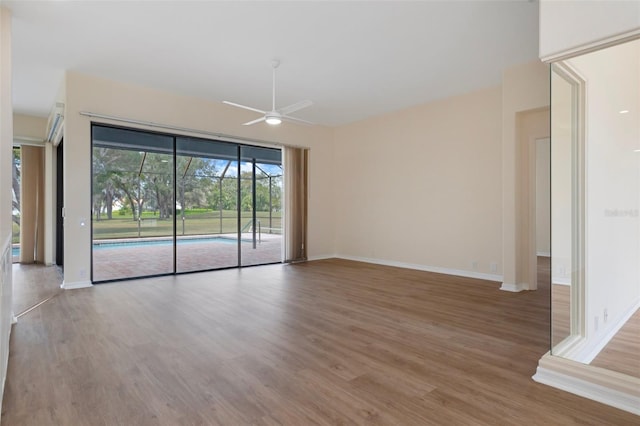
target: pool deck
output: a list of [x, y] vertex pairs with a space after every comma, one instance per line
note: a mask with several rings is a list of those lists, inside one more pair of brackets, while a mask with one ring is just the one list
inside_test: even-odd
[[[121, 246], [103, 250], [93, 250], [93, 272], [92, 281], [95, 282], [162, 274], [169, 274], [173, 272], [173, 245], [151, 245], [146, 246], [137, 244], [130, 247]], [[181, 244], [176, 246], [176, 252], [177, 272], [187, 272], [225, 268], [238, 266], [238, 248], [237, 244], [226, 242], [215, 241], [215, 236], [237, 240], [237, 234], [215, 234], [211, 235], [178, 236], [179, 240], [208, 237], [212, 238], [211, 242], [200, 241], [193, 244]], [[254, 249], [251, 239], [252, 233], [242, 233], [242, 266], [279, 262], [282, 258], [282, 236], [278, 234], [268, 234], [262, 233], [261, 240]], [[119, 243], [166, 240], [171, 240], [167, 237], [153, 237], [144, 239], [132, 238], [107, 240], [110, 242]], [[106, 241], [104, 240], [95, 240], [93, 244]]]

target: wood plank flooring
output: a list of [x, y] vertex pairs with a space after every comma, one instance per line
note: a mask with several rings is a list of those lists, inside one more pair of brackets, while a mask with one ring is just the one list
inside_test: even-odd
[[2, 413], [2, 425], [332, 425], [362, 424], [379, 425], [570, 425], [638, 425], [639, 417], [531, 381], [539, 358], [549, 349], [549, 288], [515, 294], [500, 291], [497, 283], [334, 259], [293, 265], [275, 265], [107, 284], [65, 292], [24, 316], [13, 327], [8, 375]]
[[55, 296], [63, 291], [60, 287], [63, 278], [61, 269], [56, 266], [52, 266], [46, 267], [39, 264], [23, 264], [15, 263], [12, 265], [13, 283], [13, 309], [14, 315], [19, 315], [29, 309], [41, 302]]
[[591, 363], [591, 365], [616, 371], [632, 376], [640, 378], [640, 310], [638, 310], [626, 323]]

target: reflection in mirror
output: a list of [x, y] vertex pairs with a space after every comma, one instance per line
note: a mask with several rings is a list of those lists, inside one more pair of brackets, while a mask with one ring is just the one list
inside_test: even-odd
[[578, 179], [573, 179], [574, 171], [572, 164], [572, 149], [577, 146], [578, 128], [577, 115], [572, 113], [579, 108], [577, 104], [580, 82], [564, 64], [555, 64], [551, 68], [552, 95], [551, 104], [551, 131], [552, 145], [551, 149], [552, 165], [552, 218], [551, 222], [552, 236], [552, 281], [552, 324], [551, 337], [554, 354], [561, 351], [563, 341], [567, 345], [572, 334], [570, 319], [571, 305], [571, 287], [572, 267], [571, 263], [572, 221], [572, 183]]
[[640, 39], [555, 63], [552, 69], [551, 109], [552, 253], [552, 354], [640, 378], [640, 185]]

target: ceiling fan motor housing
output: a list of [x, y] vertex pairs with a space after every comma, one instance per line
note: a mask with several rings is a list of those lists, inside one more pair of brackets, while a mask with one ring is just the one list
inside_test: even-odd
[[270, 111], [272, 112], [267, 112], [265, 115], [265, 121], [269, 124], [276, 125], [281, 123], [282, 122], [282, 118], [281, 114], [275, 111]]

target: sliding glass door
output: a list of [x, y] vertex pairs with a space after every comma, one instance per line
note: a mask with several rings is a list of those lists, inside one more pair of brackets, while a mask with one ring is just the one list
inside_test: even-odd
[[93, 170], [92, 175], [93, 196], [92, 201], [92, 280], [96, 282], [281, 262], [281, 248], [281, 203], [282, 181], [281, 151], [277, 149], [247, 146], [234, 143], [153, 133], [134, 130], [94, 125], [92, 131]]
[[177, 226], [176, 230], [177, 272], [200, 271], [238, 266], [237, 218], [238, 214], [237, 201], [238, 145], [229, 143], [188, 138], [177, 138], [176, 143], [177, 178], [176, 201]]
[[282, 189], [282, 178], [281, 153], [270, 149], [242, 146], [241, 151], [241, 175], [240, 194], [242, 215], [241, 226], [241, 265], [251, 265], [278, 262], [282, 257], [281, 197]]
[[174, 252], [174, 217], [173, 213], [174, 193], [173, 137], [110, 127], [93, 126], [92, 234], [93, 280], [99, 281], [174, 273]]

